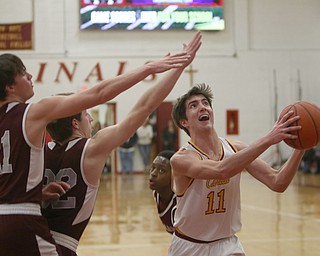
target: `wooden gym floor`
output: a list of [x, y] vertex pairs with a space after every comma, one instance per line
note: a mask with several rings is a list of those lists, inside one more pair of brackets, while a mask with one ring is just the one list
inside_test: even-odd
[[[313, 256], [320, 255], [320, 175], [309, 175], [297, 173], [293, 182], [283, 194], [274, 193], [247, 174], [243, 172], [241, 181], [242, 197], [242, 230], [238, 235], [246, 251], [246, 256]], [[102, 178], [96, 206], [91, 220], [80, 242], [78, 256], [112, 256], [166, 256], [171, 237], [164, 229], [158, 218], [152, 195], [147, 183], [148, 175], [140, 174], [123, 176], [106, 174]]]

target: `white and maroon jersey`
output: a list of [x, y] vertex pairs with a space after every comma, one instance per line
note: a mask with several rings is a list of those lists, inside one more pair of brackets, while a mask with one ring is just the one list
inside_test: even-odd
[[174, 217], [176, 209], [176, 196], [174, 193], [169, 203], [167, 204], [165, 204], [161, 202], [159, 193], [157, 193], [154, 189], [153, 191], [153, 196], [155, 200], [157, 207], [158, 214], [161, 221], [165, 227], [167, 232], [171, 234], [175, 233], [174, 232], [174, 225], [173, 227], [174, 221]]
[[30, 104], [12, 102], [2, 106], [0, 109], [0, 135], [1, 139], [0, 150], [0, 204], [9, 204], [32, 203], [41, 204], [44, 158], [44, 147], [39, 148], [32, 145], [31, 144], [26, 136], [25, 124], [26, 120], [26, 116], [30, 107]]
[[55, 181], [65, 181], [71, 186], [70, 190], [58, 200], [54, 202], [49, 206], [41, 211], [48, 221], [49, 227], [57, 244], [61, 245], [75, 252], [79, 241], [91, 217], [96, 199], [98, 186], [93, 186], [88, 183], [84, 175], [83, 168], [83, 161], [85, 153], [89, 140], [85, 138], [78, 138], [62, 145], [50, 141], [45, 148], [45, 180], [44, 184]]
[[[232, 236], [241, 229], [240, 189], [240, 173], [231, 178], [223, 180], [211, 179], [207, 180], [197, 179], [192, 179], [183, 194], [177, 194], [177, 209], [175, 215], [175, 227], [177, 236], [195, 242], [208, 242]], [[226, 139], [220, 138], [221, 143], [220, 156], [220, 160], [230, 157], [237, 150]], [[191, 150], [197, 153], [200, 159], [210, 159], [204, 152], [191, 142], [183, 147], [186, 150]]]

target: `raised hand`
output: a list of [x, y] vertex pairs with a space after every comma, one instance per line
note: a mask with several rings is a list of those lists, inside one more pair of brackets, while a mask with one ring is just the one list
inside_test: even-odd
[[202, 43], [201, 41], [202, 37], [200, 30], [199, 32], [197, 32], [191, 41], [187, 44], [183, 44], [183, 50], [191, 57], [187, 60], [188, 61], [184, 63], [184, 67], [188, 66], [193, 60], [195, 58], [196, 54]]
[[300, 117], [298, 116], [290, 117], [293, 113], [293, 111], [290, 111], [287, 113], [282, 117], [277, 120], [273, 128], [268, 135], [268, 136], [272, 145], [280, 142], [285, 139], [297, 139], [297, 136], [292, 132], [294, 132], [301, 129], [301, 126], [294, 125], [294, 124]]
[[164, 72], [173, 68], [179, 68], [184, 66], [190, 58], [190, 54], [189, 56], [186, 52], [184, 52], [176, 54], [172, 55], [168, 54], [163, 58], [155, 61], [151, 61], [147, 63], [147, 64], [152, 71], [152, 73], [160, 73]]
[[187, 44], [183, 44], [183, 52], [171, 55], [172, 54], [168, 54], [163, 58], [159, 60], [153, 61], [148, 62], [147, 64], [153, 71], [153, 73], [161, 73], [173, 68], [184, 68], [188, 66], [193, 60], [197, 52], [201, 45], [201, 39], [202, 37], [200, 32], [197, 32], [191, 41]]

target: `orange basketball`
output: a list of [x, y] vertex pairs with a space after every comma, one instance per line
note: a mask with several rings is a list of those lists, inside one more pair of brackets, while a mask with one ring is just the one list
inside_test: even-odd
[[280, 118], [289, 111], [293, 110], [294, 114], [291, 117], [298, 114], [301, 118], [292, 125], [296, 125], [301, 126], [301, 130], [291, 132], [299, 137], [296, 139], [287, 139], [283, 141], [291, 147], [297, 149], [309, 149], [317, 145], [320, 141], [320, 108], [316, 105], [310, 102], [304, 101], [298, 101], [292, 104], [291, 104], [284, 108], [280, 114]]

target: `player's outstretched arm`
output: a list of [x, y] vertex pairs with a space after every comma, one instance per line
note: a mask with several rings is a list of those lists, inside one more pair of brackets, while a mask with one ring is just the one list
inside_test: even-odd
[[[123, 121], [116, 125], [105, 128], [99, 131], [91, 140], [86, 153], [86, 159], [90, 159], [94, 158], [95, 162], [91, 164], [97, 164], [97, 158], [101, 159], [101, 161], [105, 161], [106, 155], [110, 153], [113, 149], [117, 147], [127, 140], [145, 121], [152, 112], [159, 106], [172, 90], [184, 69], [188, 65], [191, 63], [201, 45], [201, 34], [197, 32], [189, 44], [184, 45], [184, 50], [189, 57], [188, 61], [184, 63], [181, 67], [171, 70], [165, 74], [163, 78], [152, 87], [147, 90], [141, 97]], [[84, 168], [88, 170], [92, 170], [93, 166]], [[97, 180], [100, 177], [96, 177]]]
[[[123, 121], [119, 124], [113, 127], [112, 136], [108, 142], [109, 147], [112, 149], [120, 145], [128, 139], [145, 121], [152, 112], [159, 106], [172, 90], [184, 69], [188, 65], [189, 65], [194, 58], [197, 52], [201, 45], [201, 35], [199, 31], [188, 44], [183, 47], [187, 55], [190, 56], [188, 61], [184, 65], [179, 68], [173, 69], [166, 73], [156, 84], [156, 85], [150, 88], [143, 94]], [[104, 134], [103, 140], [101, 137], [98, 143], [101, 142], [101, 149], [97, 149], [97, 151], [106, 153], [106, 146], [105, 142], [107, 139]], [[102, 134], [98, 134], [97, 139]]]
[[185, 52], [184, 52], [170, 56], [170, 55], [158, 60], [149, 62], [138, 68], [132, 71], [101, 82], [88, 90], [73, 94], [67, 97], [64, 96], [60, 97], [59, 96], [49, 97], [41, 100], [37, 103], [33, 104], [32, 117], [38, 119], [42, 117], [46, 119], [46, 122], [54, 120], [58, 118], [69, 116], [80, 112], [85, 109], [88, 109], [96, 105], [105, 103], [144, 79], [151, 74], [164, 72], [173, 68], [181, 67], [191, 57]]
[[82, 110], [87, 109], [99, 104], [102, 104], [112, 99], [116, 96], [144, 79], [151, 74], [164, 72], [168, 70], [182, 67], [191, 57], [183, 50], [182, 52], [174, 55], [169, 55], [158, 60], [149, 62], [138, 68], [130, 72], [118, 76], [114, 78], [103, 81], [88, 90], [68, 96], [56, 96], [45, 98], [36, 103], [32, 104], [28, 114], [26, 123], [27, 127], [27, 135], [32, 144], [36, 145], [40, 144], [38, 136], [49, 122], [59, 118], [73, 115], [81, 112]]

